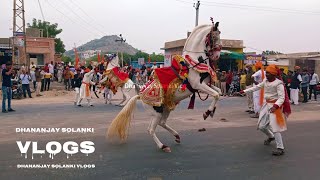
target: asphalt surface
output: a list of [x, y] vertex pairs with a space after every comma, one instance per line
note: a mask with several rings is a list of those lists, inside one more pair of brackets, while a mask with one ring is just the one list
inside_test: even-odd
[[[189, 103], [188, 99], [181, 102], [169, 119], [168, 123], [180, 133], [182, 144], [176, 144], [173, 137], [167, 132], [158, 127], [157, 134], [161, 141], [172, 148], [172, 153], [165, 153], [156, 148], [154, 141], [148, 134], [145, 127], [150, 119], [141, 103], [138, 103], [135, 117], [131, 130], [131, 134], [126, 144], [113, 144], [107, 141], [104, 135], [106, 127], [122, 108], [114, 106], [102, 104], [101, 100], [94, 99], [95, 107], [87, 107], [79, 108], [74, 106], [70, 97], [62, 101], [56, 102], [47, 102], [45, 98], [36, 100], [28, 99], [13, 102], [13, 106], [17, 111], [13, 113], [0, 114], [0, 179], [26, 180], [41, 179], [148, 179], [156, 180], [163, 179], [219, 179], [254, 179], [259, 180], [268, 179], [301, 179], [316, 180], [320, 179], [320, 132], [320, 121], [299, 121], [289, 122], [288, 131], [283, 134], [286, 150], [286, 154], [282, 157], [274, 157], [270, 155], [275, 145], [263, 146], [264, 135], [256, 130], [255, 123], [257, 119], [250, 119], [246, 113], [246, 100], [242, 98], [223, 98], [218, 104], [218, 110], [215, 117], [227, 117], [230, 121], [225, 123], [242, 124], [246, 123], [243, 127], [223, 128], [209, 128], [200, 122], [202, 112], [209, 106], [210, 100], [203, 102], [198, 99], [194, 111], [186, 110]], [[29, 149], [27, 159], [19, 151], [16, 140], [22, 141], [31, 140], [37, 141], [40, 149], [45, 149], [46, 142], [53, 141], [58, 141], [62, 144], [67, 141], [74, 141], [78, 143], [87, 140], [95, 143], [95, 153], [87, 155], [80, 153], [69, 157], [64, 153], [57, 154], [54, 159], [50, 159], [48, 154], [41, 156], [35, 154], [33, 160]], [[35, 134], [31, 136], [27, 134], [20, 134], [13, 132], [16, 127], [95, 127], [96, 134], [79, 136], [75, 134], [53, 134], [45, 135]], [[60, 165], [67, 164], [94, 165], [96, 168], [79, 169], [75, 168], [65, 169], [50, 168], [46, 169], [17, 169], [18, 164], [41, 164]], [[318, 103], [292, 107], [296, 111], [301, 113], [306, 112], [316, 114], [320, 107]], [[206, 121], [212, 121], [211, 127], [218, 125], [219, 118], [215, 118]], [[197, 128], [207, 127], [207, 131], [198, 133]]]
[[[265, 137], [253, 127], [209, 129], [204, 132], [198, 132], [195, 130], [190, 130], [181, 132], [182, 144], [175, 144], [174, 138], [165, 132], [159, 133], [159, 137], [168, 145], [172, 148], [172, 153], [165, 153], [157, 149], [151, 137], [146, 133], [135, 134], [129, 137], [129, 141], [125, 144], [112, 144], [106, 141], [104, 137], [98, 136], [89, 139], [95, 143], [95, 152], [87, 156], [83, 154], [74, 155], [68, 159], [63, 153], [57, 155], [51, 160], [48, 155], [40, 157], [36, 154], [32, 160], [29, 152], [27, 160], [21, 156], [16, 144], [0, 144], [0, 179], [25, 179], [23, 180], [32, 179], [201, 179], [255, 179], [259, 180], [268, 179], [282, 179], [299, 180], [301, 179], [316, 180], [320, 179], [320, 142], [320, 135], [319, 131], [320, 127], [320, 121], [314, 122], [302, 122], [289, 124], [289, 130], [283, 134], [286, 150], [286, 154], [281, 157], [275, 157], [271, 156], [271, 152], [274, 147], [274, 143], [270, 146], [264, 146], [263, 141]], [[17, 169], [17, 164], [94, 164], [96, 168], [90, 169]], [[43, 148], [46, 142], [39, 141], [40, 148]], [[86, 139], [69, 139], [78, 142]]]

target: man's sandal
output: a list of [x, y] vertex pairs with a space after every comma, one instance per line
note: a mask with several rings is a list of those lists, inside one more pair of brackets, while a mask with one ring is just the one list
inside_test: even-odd
[[275, 138], [269, 138], [265, 140], [264, 141], [264, 145], [270, 145], [271, 142], [275, 140]]

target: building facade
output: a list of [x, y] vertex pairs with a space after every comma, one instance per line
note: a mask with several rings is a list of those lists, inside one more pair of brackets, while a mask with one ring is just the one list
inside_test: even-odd
[[[55, 62], [55, 43], [54, 38], [52, 38], [42, 37], [42, 31], [39, 29], [31, 28], [27, 28], [26, 33], [26, 48], [27, 56], [25, 57], [29, 58], [30, 62], [34, 62], [35, 64], [39, 66], [43, 66], [47, 63], [50, 63], [51, 61]], [[25, 65], [28, 62], [24, 62]]]
[[302, 52], [300, 53], [281, 54], [277, 55], [268, 55], [266, 56], [268, 60], [272, 60], [279, 64], [280, 65], [287, 66], [287, 69], [293, 71], [295, 66], [299, 66], [308, 70], [314, 69], [317, 74], [320, 74], [320, 52]]
[[[50, 38], [42, 37], [42, 31], [38, 29], [32, 28], [27, 28], [26, 31], [26, 56], [24, 53], [24, 43], [18, 43], [21, 45], [16, 48], [15, 54], [15, 58], [12, 63], [19, 65], [19, 66], [24, 65], [28, 65], [28, 62], [33, 62], [37, 65], [39, 66], [43, 66], [47, 63], [50, 63], [51, 61], [55, 62], [56, 61], [55, 54], [55, 43], [54, 38]], [[0, 38], [0, 48], [1, 52], [3, 51], [7, 52], [12, 51], [12, 38]], [[8, 61], [12, 61], [12, 53], [6, 53], [7, 57], [1, 57], [0, 59], [0, 63], [4, 64]], [[3, 53], [0, 53], [0, 57]], [[19, 59], [18, 57], [23, 57]], [[21, 40], [24, 41], [24, 39]]]

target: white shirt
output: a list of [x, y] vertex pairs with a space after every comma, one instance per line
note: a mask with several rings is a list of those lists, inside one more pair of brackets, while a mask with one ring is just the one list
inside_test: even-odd
[[49, 73], [54, 74], [54, 66], [51, 64], [48, 65], [49, 69]]
[[265, 78], [263, 82], [259, 83], [257, 86], [244, 90], [245, 93], [252, 92], [259, 90], [264, 87], [264, 98], [267, 100], [278, 100], [274, 103], [280, 107], [284, 102], [285, 98], [285, 93], [284, 86], [282, 81], [276, 78], [273, 82], [270, 82]]
[[29, 75], [27, 74], [20, 74], [20, 79], [22, 82], [22, 84], [29, 84], [31, 79]]
[[35, 73], [36, 72], [32, 71], [30, 72], [31, 78], [31, 79], [34, 83], [36, 80]]
[[314, 73], [311, 78], [310, 83], [310, 85], [317, 85], [319, 83], [319, 79], [318, 75]]
[[[261, 83], [263, 81], [262, 76], [262, 70], [260, 70], [256, 72], [251, 76], [255, 79], [253, 80], [259, 83]], [[264, 78], [265, 76], [265, 71], [264, 73]]]

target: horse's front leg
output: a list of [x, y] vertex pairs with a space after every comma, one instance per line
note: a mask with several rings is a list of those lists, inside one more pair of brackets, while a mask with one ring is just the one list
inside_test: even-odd
[[216, 104], [218, 101], [220, 97], [219, 93], [204, 83], [201, 84], [196, 88], [200, 91], [210, 95], [214, 97], [214, 99], [212, 103], [210, 105], [207, 111], [205, 113], [204, 111], [203, 117], [205, 121], [209, 115], [210, 115], [212, 118], [214, 114], [216, 109]]

